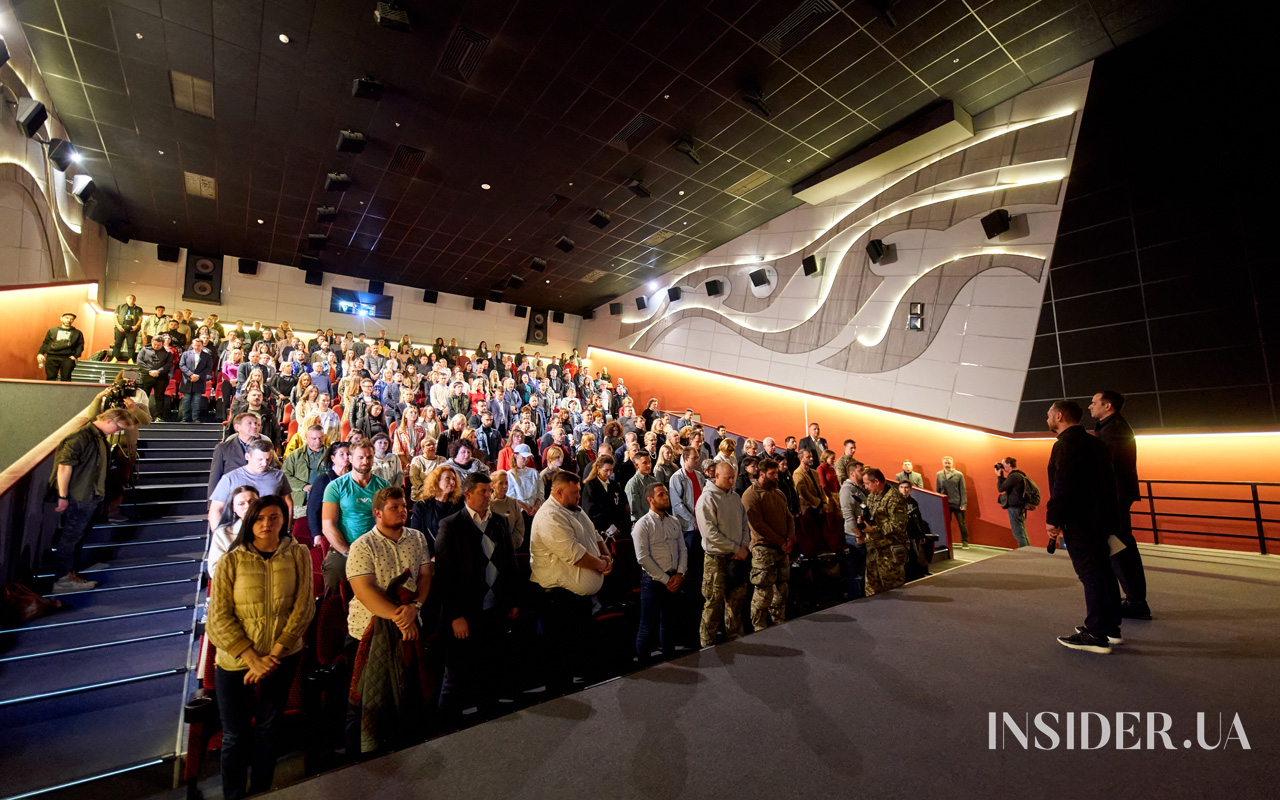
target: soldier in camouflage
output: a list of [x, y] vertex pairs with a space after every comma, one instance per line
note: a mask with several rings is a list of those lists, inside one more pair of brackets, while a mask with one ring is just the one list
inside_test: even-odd
[[881, 470], [871, 467], [863, 472], [864, 486], [868, 493], [867, 502], [870, 520], [865, 520], [861, 529], [861, 538], [867, 548], [866, 577], [866, 592], [868, 596], [887, 591], [906, 584], [905, 567], [908, 555], [907, 508], [903, 497], [885, 478]]
[[750, 606], [751, 621], [754, 630], [763, 630], [771, 624], [778, 625], [784, 621], [788, 590], [790, 567], [790, 555], [796, 543], [795, 520], [790, 511], [785, 495], [778, 488], [779, 464], [771, 458], [761, 461], [758, 481], [748, 489], [742, 498], [748, 521], [752, 555], [750, 583], [755, 587]]
[[704, 602], [699, 639], [703, 647], [714, 645], [719, 627], [723, 621], [728, 641], [743, 635], [741, 613], [749, 588], [750, 553], [749, 549], [750, 533], [742, 500], [733, 490], [736, 473], [734, 465], [718, 460], [714, 465], [713, 481], [704, 488], [695, 506], [695, 512], [705, 554], [702, 587]]

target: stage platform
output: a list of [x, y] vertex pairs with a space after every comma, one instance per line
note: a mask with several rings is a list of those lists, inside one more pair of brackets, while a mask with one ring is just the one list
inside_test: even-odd
[[[1144, 545], [1155, 621], [1126, 621], [1123, 644], [1109, 657], [1070, 651], [1054, 641], [1083, 620], [1082, 592], [1065, 554], [1027, 548], [954, 569], [891, 593], [829, 609], [723, 646], [707, 649], [395, 754], [316, 777], [275, 793], [280, 800], [420, 797], [504, 798], [981, 797], [1275, 797], [1280, 781], [1280, 636], [1280, 560], [1270, 557]], [[1100, 749], [1080, 750], [1082, 712], [1105, 714], [1111, 735]], [[1056, 712], [1056, 748], [1046, 734], [1033, 729], [1038, 712]], [[1157, 734], [1148, 749], [1148, 720], [1163, 729], [1161, 713], [1169, 715], [1169, 751]], [[1116, 712], [1130, 712], [1124, 744], [1142, 749], [1116, 748]], [[990, 725], [993, 712], [1002, 723], [1005, 712], [1029, 738], [1025, 750], [1010, 727]], [[1205, 737], [1212, 750], [1197, 743], [1197, 712], [1205, 712]], [[1074, 749], [1067, 749], [1067, 713], [1073, 714]], [[1098, 743], [1100, 724], [1090, 716], [1089, 744]]]

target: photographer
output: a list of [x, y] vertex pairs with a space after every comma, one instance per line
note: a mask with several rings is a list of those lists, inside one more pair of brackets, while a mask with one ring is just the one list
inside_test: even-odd
[[119, 372], [112, 386], [99, 393], [90, 407], [90, 415], [95, 418], [106, 411], [119, 408], [127, 412], [133, 422], [132, 426], [122, 428], [116, 433], [105, 436], [110, 454], [106, 488], [106, 504], [109, 521], [115, 522], [124, 521], [116, 512], [123, 498], [124, 489], [131, 483], [137, 461], [138, 427], [152, 423], [153, 419], [148, 407], [147, 395], [138, 385], [138, 370], [124, 369]]
[[1025, 474], [1016, 468], [1017, 462], [1014, 457], [1007, 457], [1001, 462], [997, 462], [994, 466], [1000, 494], [1000, 504], [1007, 509], [1013, 535], [1019, 548], [1030, 545], [1025, 526], [1026, 512], [1024, 506]]

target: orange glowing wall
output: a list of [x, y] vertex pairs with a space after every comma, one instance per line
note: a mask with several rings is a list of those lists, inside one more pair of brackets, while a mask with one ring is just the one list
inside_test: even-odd
[[[900, 471], [903, 459], [910, 459], [931, 489], [943, 455], [950, 455], [967, 478], [969, 527], [972, 542], [1000, 546], [1013, 546], [1007, 514], [998, 504], [993, 463], [1011, 455], [1047, 496], [1047, 463], [1053, 441], [1047, 431], [1044, 436], [1004, 434], [772, 386], [740, 377], [684, 367], [609, 350], [589, 348], [593, 368], [607, 366], [613, 377], [623, 377], [638, 407], [655, 396], [664, 410], [695, 408], [705, 423], [722, 424], [734, 433], [759, 439], [773, 435], [781, 447], [785, 435], [805, 436], [808, 422], [818, 422], [827, 441], [838, 453], [845, 438], [857, 440], [857, 458], [891, 475]], [[1139, 434], [1139, 474], [1145, 479], [1280, 482], [1280, 434]], [[1159, 528], [1212, 530], [1254, 537], [1237, 540], [1166, 534], [1161, 536], [1162, 543], [1257, 551], [1255, 523], [1189, 520], [1160, 516]], [[1224, 503], [1160, 501], [1160, 512], [1230, 515], [1252, 514], [1252, 507]], [[1165, 487], [1156, 487], [1156, 497], [1207, 497], [1205, 487]], [[1046, 543], [1043, 509], [1028, 516], [1028, 530], [1034, 545]], [[1151, 527], [1145, 499], [1134, 506], [1134, 527]], [[1212, 496], [1249, 498], [1249, 488], [1217, 488]], [[1280, 488], [1262, 488], [1261, 500], [1280, 501]], [[1263, 505], [1263, 517], [1280, 518], [1280, 505]], [[1136, 530], [1139, 540], [1151, 541], [1151, 534]], [[1278, 535], [1273, 524], [1268, 535]]]
[[97, 284], [92, 282], [78, 282], [15, 287], [0, 287], [0, 318], [4, 321], [5, 335], [0, 338], [0, 378], [44, 379], [44, 371], [36, 364], [36, 353], [47, 330], [59, 323], [60, 315], [69, 311], [78, 315], [75, 326], [81, 330], [86, 340], [84, 357], [113, 344], [113, 314], [102, 310], [97, 304]]

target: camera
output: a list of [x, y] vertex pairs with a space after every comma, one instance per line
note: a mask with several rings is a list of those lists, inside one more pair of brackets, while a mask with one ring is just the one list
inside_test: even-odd
[[123, 406], [126, 399], [134, 400], [137, 389], [137, 382], [140, 373], [135, 370], [122, 370], [117, 378], [103, 396], [101, 407], [103, 411]]
[[1005, 467], [1003, 462], [996, 462], [994, 465], [994, 469], [998, 471], [1004, 471]]

